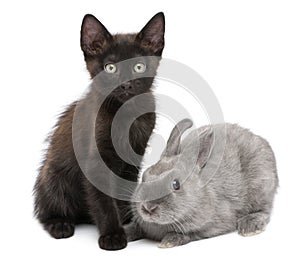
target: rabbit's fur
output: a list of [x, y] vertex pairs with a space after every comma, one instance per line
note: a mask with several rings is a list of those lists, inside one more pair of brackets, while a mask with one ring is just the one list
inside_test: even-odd
[[[132, 208], [135, 214], [133, 222], [126, 226], [125, 230], [129, 241], [145, 238], [161, 241], [159, 247], [171, 247], [185, 244], [192, 241], [215, 236], [235, 231], [244, 236], [254, 235], [264, 230], [269, 221], [274, 197], [278, 184], [275, 159], [272, 149], [266, 140], [235, 124], [223, 124], [215, 125], [213, 131], [211, 126], [206, 126], [193, 130], [180, 144], [181, 133], [193, 125], [190, 119], [184, 119], [175, 126], [171, 134], [166, 148], [159, 162], [147, 169], [143, 175], [143, 183], [164, 178], [164, 188], [170, 188], [169, 194], [156, 200], [149, 198], [145, 201], [135, 202]], [[175, 177], [182, 181], [178, 190], [171, 189], [172, 181]], [[195, 145], [198, 149], [195, 161], [196, 165], [192, 169], [193, 158], [190, 154]], [[222, 139], [226, 140], [224, 149], [217, 148]], [[133, 196], [139, 196], [142, 191], [139, 186]], [[220, 156], [219, 162], [214, 158]]]

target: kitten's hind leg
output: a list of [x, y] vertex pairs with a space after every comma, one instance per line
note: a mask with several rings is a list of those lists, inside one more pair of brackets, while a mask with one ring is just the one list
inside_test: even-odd
[[36, 211], [37, 217], [45, 229], [52, 237], [57, 239], [66, 238], [73, 236], [75, 227], [75, 217], [74, 212], [71, 206], [68, 202], [63, 199], [57, 199], [60, 193], [53, 191], [50, 193], [46, 194], [44, 189], [40, 189], [40, 191], [37, 195], [36, 200]]
[[71, 237], [74, 233], [76, 216], [78, 212], [79, 203], [81, 198], [79, 191], [72, 182], [60, 174], [60, 176], [56, 176], [50, 173], [46, 174], [46, 177], [42, 172], [39, 177], [35, 186], [34, 192], [35, 196], [35, 214], [38, 219], [51, 236], [57, 239], [66, 238]]
[[75, 226], [74, 222], [68, 221], [66, 219], [62, 218], [57, 218], [59, 219], [51, 219], [45, 222], [44, 227], [49, 233], [51, 236], [57, 239], [66, 238], [73, 236], [75, 228]]
[[237, 226], [238, 234], [242, 235], [243, 236], [252, 236], [260, 233], [264, 231], [270, 219], [270, 215], [267, 213], [261, 211], [261, 212], [252, 213], [245, 216], [239, 219], [238, 218]]

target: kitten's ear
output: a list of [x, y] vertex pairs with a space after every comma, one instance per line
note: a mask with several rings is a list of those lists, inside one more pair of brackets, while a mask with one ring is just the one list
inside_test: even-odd
[[164, 39], [165, 25], [165, 21], [164, 14], [161, 12], [155, 15], [145, 26], [137, 35], [136, 39], [142, 46], [147, 48], [151, 50], [155, 54], [161, 55], [162, 51], [164, 47]]
[[81, 28], [81, 48], [85, 55], [91, 56], [95, 56], [96, 55], [101, 54], [107, 45], [112, 39], [112, 36], [104, 26], [97, 18], [90, 14], [88, 14], [84, 16]]

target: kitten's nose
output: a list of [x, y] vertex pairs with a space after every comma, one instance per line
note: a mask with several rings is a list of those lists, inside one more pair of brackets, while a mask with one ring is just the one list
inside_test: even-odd
[[145, 203], [147, 204], [142, 204], [142, 210], [146, 213], [150, 215], [152, 214], [157, 210], [158, 206], [159, 205], [153, 204]]
[[130, 82], [126, 82], [122, 84], [121, 85], [120, 87], [124, 90], [127, 90], [132, 89], [132, 86]]

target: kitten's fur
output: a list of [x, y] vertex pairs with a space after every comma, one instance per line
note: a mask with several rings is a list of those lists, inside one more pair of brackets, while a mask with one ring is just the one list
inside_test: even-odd
[[[111, 250], [124, 248], [127, 244], [126, 236], [121, 223], [131, 218], [128, 216], [129, 204], [125, 202], [117, 201], [99, 191], [86, 179], [79, 166], [74, 153], [72, 139], [72, 125], [76, 102], [73, 102], [61, 116], [50, 139], [50, 143], [34, 188], [35, 202], [35, 214], [46, 230], [55, 238], [66, 238], [73, 235], [75, 224], [82, 223], [96, 223], [100, 233], [99, 244], [101, 248]], [[111, 35], [103, 25], [92, 15], [86, 15], [83, 20], [81, 31], [81, 45], [88, 70], [92, 78], [102, 71], [106, 63], [111, 62], [115, 63], [138, 56], [161, 56], [164, 45], [164, 13], [157, 13], [138, 34], [123, 34]], [[110, 94], [108, 99], [99, 110], [96, 123], [96, 140], [98, 149], [103, 159], [110, 168], [121, 177], [131, 180], [137, 181], [139, 166], [130, 165], [121, 160], [116, 153], [111, 143], [111, 122], [118, 108], [131, 97], [144, 93], [150, 93], [154, 77], [135, 79], [124, 84], [130, 87], [120, 86]], [[141, 115], [131, 126], [129, 138], [131, 146], [137, 154], [143, 155], [149, 138], [155, 125], [155, 112]], [[85, 98], [88, 102], [97, 99], [98, 92], [91, 87]], [[155, 103], [152, 93], [144, 104], [148, 109], [155, 111]], [[124, 92], [129, 93], [128, 97], [124, 98]]]

